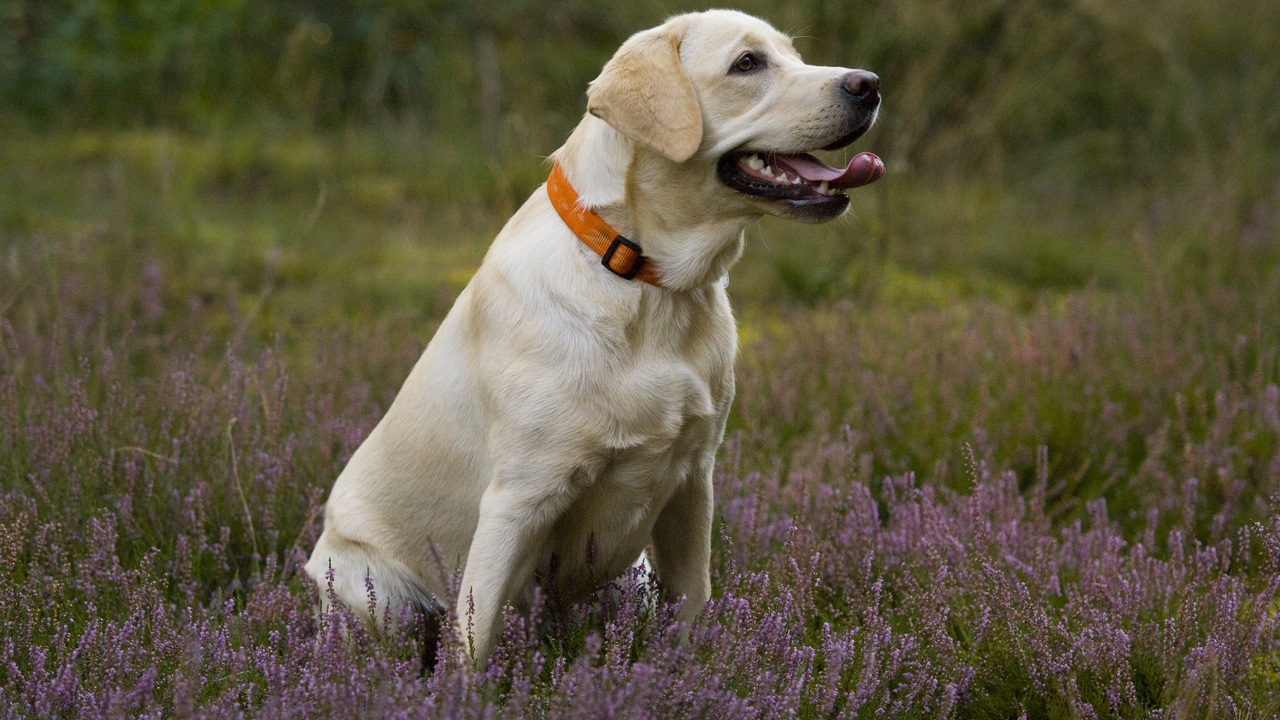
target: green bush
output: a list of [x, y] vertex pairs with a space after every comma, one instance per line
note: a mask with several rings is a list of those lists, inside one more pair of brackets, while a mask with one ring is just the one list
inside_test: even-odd
[[[468, 132], [507, 149], [545, 153], [578, 116], [583, 88], [624, 37], [688, 6], [666, 0], [617, 5], [570, 0], [535, 3], [522, 0], [477, 4], [421, 0], [251, 3], [244, 0], [49, 0], [9, 4], [0, 38], [0, 98], [10, 120], [83, 126], [155, 124], [198, 128], [228, 117], [263, 115], [306, 126], [411, 118], [422, 127]], [[901, 165], [982, 176], [1014, 170], [1040, 192], [1053, 194], [1131, 181], [1166, 182], [1171, 174], [1194, 183], [1222, 183], [1264, 163], [1280, 144], [1280, 119], [1271, 100], [1280, 94], [1280, 6], [1266, 0], [1141, 2], [960, 0], [840, 3], [811, 0], [780, 6], [751, 0], [739, 4], [798, 34], [801, 49], [815, 62], [874, 68], [884, 77], [887, 97], [881, 147]], [[1249, 173], [1247, 183], [1272, 180]]]

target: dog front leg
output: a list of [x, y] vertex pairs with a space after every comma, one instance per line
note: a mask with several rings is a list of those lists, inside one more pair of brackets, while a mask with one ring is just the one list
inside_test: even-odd
[[681, 619], [690, 622], [695, 619], [710, 596], [710, 549], [713, 514], [713, 495], [712, 474], [709, 470], [689, 479], [672, 497], [657, 518], [652, 533], [654, 555], [653, 560], [658, 579], [670, 599], [682, 598]]
[[572, 498], [563, 482], [543, 483], [526, 480], [519, 482], [493, 481], [482, 497], [478, 522], [464, 570], [458, 603], [459, 636], [470, 641], [470, 658], [478, 665], [483, 663], [496, 643], [503, 607], [532, 581], [539, 555], [555, 522]]

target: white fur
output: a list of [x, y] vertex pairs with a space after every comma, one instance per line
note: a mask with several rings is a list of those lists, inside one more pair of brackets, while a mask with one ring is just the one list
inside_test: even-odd
[[[464, 629], [471, 602], [475, 657], [483, 659], [494, 645], [503, 604], [527, 599], [537, 573], [569, 592], [589, 592], [623, 572], [650, 548], [653, 567], [668, 594], [684, 598], [684, 616], [694, 618], [710, 594], [709, 559], [713, 513], [712, 469], [734, 391], [735, 324], [721, 279], [742, 251], [744, 226], [765, 213], [787, 215], [787, 207], [734, 192], [717, 180], [714, 165], [724, 151], [747, 146], [795, 153], [839, 132], [829, 106], [843, 69], [805, 66], [787, 38], [760, 20], [728, 10], [678, 16], [629, 40], [591, 88], [589, 113], [554, 156], [585, 204], [639, 244], [661, 271], [664, 288], [622, 279], [609, 273], [558, 217], [543, 188], [537, 189], [500, 232], [475, 276], [457, 300], [388, 411], [339, 476], [326, 506], [325, 528], [306, 569], [323, 589], [330, 566], [336, 598], [358, 611], [367, 609], [366, 576], [371, 578], [380, 603], [427, 606], [436, 598], [457, 603]], [[656, 132], [629, 114], [681, 72], [696, 92], [668, 111], [700, 114], [701, 124], [680, 121]], [[725, 72], [746, 48], [769, 55], [769, 71], [746, 77]], [[463, 567], [461, 595], [447, 598], [447, 572]], [[664, 46], [677, 55], [649, 62]], [[628, 136], [614, 126], [649, 128]], [[444, 568], [436, 561], [432, 546], [443, 552]]]

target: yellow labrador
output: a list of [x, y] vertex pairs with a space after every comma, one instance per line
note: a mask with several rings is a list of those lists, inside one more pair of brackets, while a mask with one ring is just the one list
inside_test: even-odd
[[[743, 228], [766, 213], [816, 223], [839, 216], [850, 202], [843, 191], [878, 180], [885, 167], [873, 154], [859, 153], [843, 169], [827, 166], [806, 152], [847, 146], [873, 125], [880, 104], [878, 77], [866, 71], [806, 65], [785, 36], [760, 19], [728, 10], [680, 15], [628, 39], [588, 88], [588, 112], [556, 154], [550, 184], [538, 189], [505, 226], [382, 419], [336, 481], [325, 510], [325, 528], [307, 565], [308, 574], [351, 608], [368, 612], [367, 577], [380, 603], [438, 609], [438, 600], [455, 602], [478, 662], [493, 650], [504, 604], [526, 600], [537, 577], [567, 592], [589, 592], [644, 559], [646, 547], [660, 583], [671, 597], [684, 597], [683, 616], [693, 619], [708, 598], [713, 464], [733, 395], [736, 330], [722, 279], [743, 250]], [[462, 569], [460, 596], [451, 598], [433, 547]]]

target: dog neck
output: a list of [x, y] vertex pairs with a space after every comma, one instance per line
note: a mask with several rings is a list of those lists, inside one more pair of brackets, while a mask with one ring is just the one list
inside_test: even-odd
[[699, 289], [713, 283], [720, 283], [742, 253], [744, 227], [759, 216], [736, 214], [718, 216], [714, 207], [709, 208], [704, 199], [722, 191], [713, 171], [708, 171], [703, 160], [697, 157], [685, 163], [673, 163], [622, 135], [602, 120], [587, 114], [553, 157], [579, 195], [582, 205], [596, 212], [619, 233], [642, 245], [645, 255], [658, 267], [664, 288], [675, 291]]

